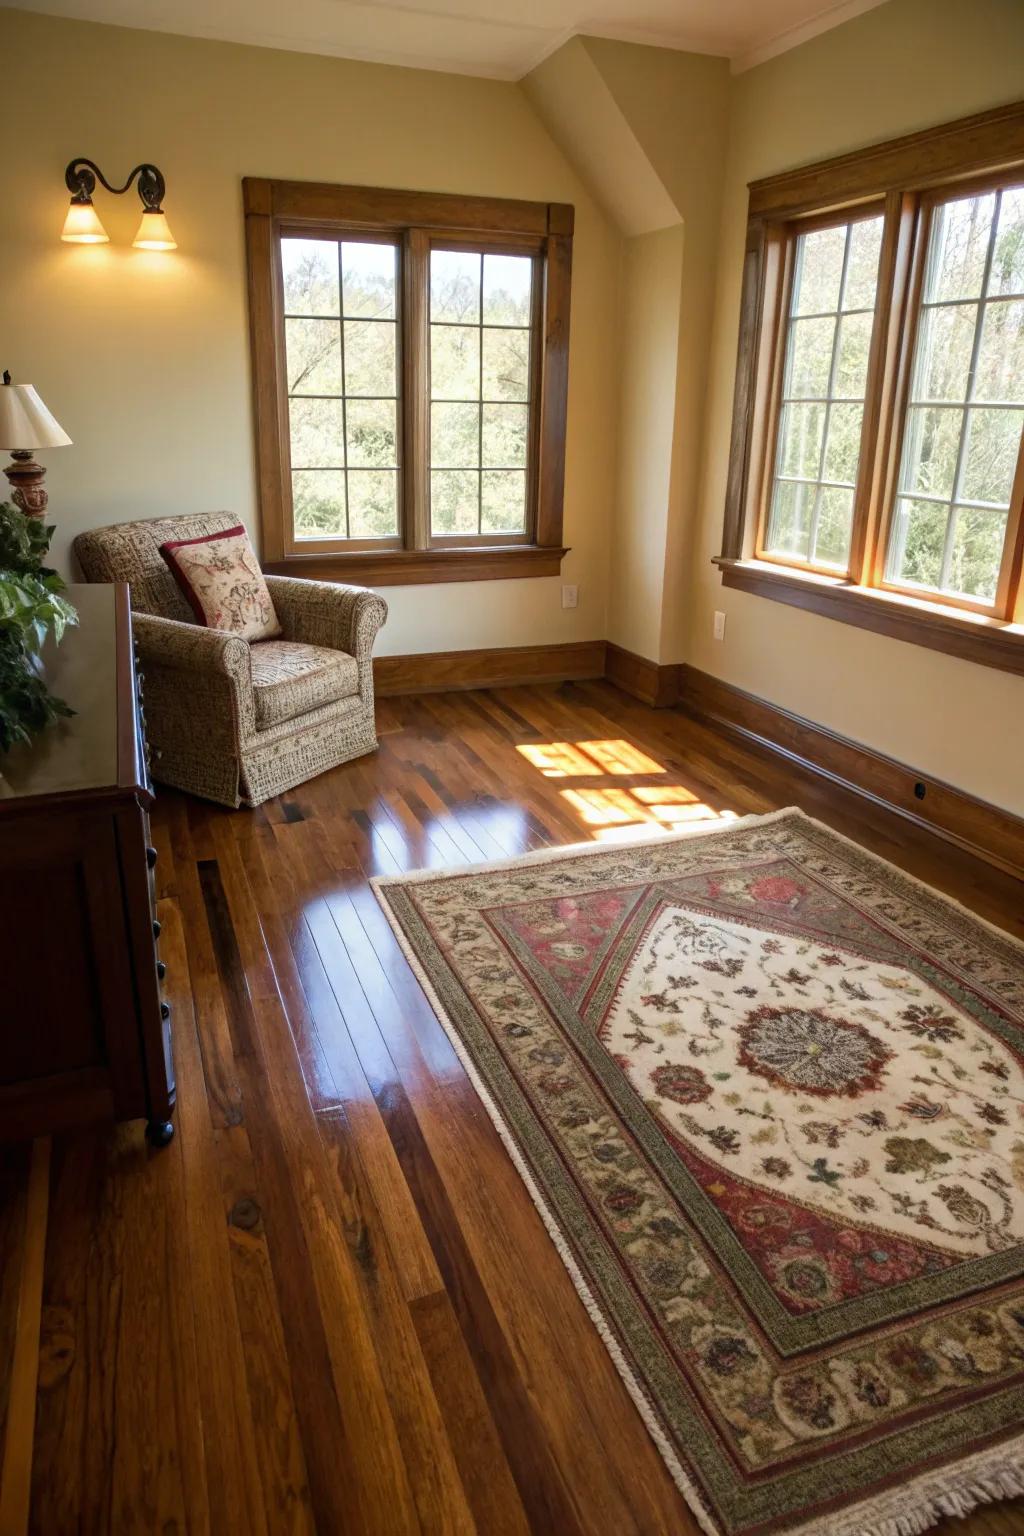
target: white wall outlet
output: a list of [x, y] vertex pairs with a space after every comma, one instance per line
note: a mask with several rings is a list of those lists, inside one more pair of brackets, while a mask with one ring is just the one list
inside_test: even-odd
[[571, 609], [578, 607], [578, 586], [574, 584], [564, 584], [561, 589], [561, 604], [563, 609]]
[[715, 611], [713, 621], [713, 636], [716, 641], [724, 641], [726, 629], [726, 614], [721, 611]]

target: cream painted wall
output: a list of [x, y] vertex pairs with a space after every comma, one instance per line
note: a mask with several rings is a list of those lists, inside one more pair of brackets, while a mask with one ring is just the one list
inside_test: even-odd
[[[35, 385], [74, 440], [73, 447], [46, 453], [57, 562], [66, 566], [72, 536], [96, 524], [205, 508], [231, 508], [254, 530], [256, 518], [240, 178], [246, 174], [572, 202], [576, 209], [567, 458], [564, 579], [580, 585], [580, 607], [562, 611], [558, 579], [383, 589], [392, 610], [378, 649], [386, 654], [600, 638], [606, 633], [607, 570], [614, 488], [617, 396], [615, 338], [620, 239], [515, 85], [169, 36], [0, 10], [0, 52], [32, 63], [7, 71], [0, 107], [0, 152], [6, 223], [0, 243], [0, 366]], [[144, 158], [157, 162], [168, 178], [167, 212], [181, 249], [170, 256], [131, 250], [139, 204], [100, 195], [97, 202], [112, 244], [92, 249], [61, 245], [58, 237], [66, 203], [63, 166], [79, 153], [94, 159], [115, 179]]]
[[685, 243], [683, 225], [625, 240], [622, 275], [621, 334], [621, 387], [614, 579], [610, 587], [608, 637], [623, 648], [653, 659], [660, 658], [669, 524], [675, 506], [673, 470], [677, 462], [677, 392], [680, 346], [680, 307]]
[[[1024, 815], [1024, 679], [883, 637], [721, 586], [710, 560], [720, 547], [733, 391], [748, 180], [1024, 97], [1024, 5], [1018, 0], [888, 0], [890, 2], [734, 79], [729, 152], [725, 180], [703, 485], [693, 553], [688, 659], [693, 665], [1007, 808]], [[712, 641], [713, 610], [728, 614], [725, 643]]]

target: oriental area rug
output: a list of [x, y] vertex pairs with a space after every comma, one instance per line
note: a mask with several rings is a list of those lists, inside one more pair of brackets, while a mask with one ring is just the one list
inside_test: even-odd
[[654, 842], [557, 850], [502, 864], [376, 880], [377, 895], [455, 1048], [505, 1142], [609, 1351], [701, 1528], [712, 1536], [909, 1536], [986, 1501], [1024, 1493], [1024, 946], [794, 809]]

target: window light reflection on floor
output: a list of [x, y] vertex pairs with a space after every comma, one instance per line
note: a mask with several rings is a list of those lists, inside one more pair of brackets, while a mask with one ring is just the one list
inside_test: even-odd
[[667, 772], [664, 767], [624, 740], [570, 742], [519, 745], [517, 749], [527, 760], [547, 777], [583, 777], [607, 774], [624, 775], [660, 774]]
[[[736, 819], [736, 813], [730, 810], [717, 811], [691, 791], [679, 784], [597, 786], [585, 783], [559, 791], [563, 798], [596, 840], [611, 841], [655, 833], [681, 834], [692, 828]], [[519, 745], [516, 750], [545, 777], [580, 780], [612, 776], [645, 777], [667, 773], [668, 769], [625, 740], [558, 742]]]

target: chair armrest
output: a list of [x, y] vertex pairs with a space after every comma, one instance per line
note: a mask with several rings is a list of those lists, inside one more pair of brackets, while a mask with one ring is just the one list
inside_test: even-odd
[[206, 673], [219, 673], [251, 688], [251, 666], [248, 644], [237, 635], [181, 621], [135, 612], [132, 616], [133, 635], [138, 645], [140, 659], [145, 665]]
[[356, 658], [361, 664], [368, 663], [375, 638], [387, 617], [387, 606], [383, 599], [369, 589], [356, 586], [271, 575], [265, 578], [286, 639], [344, 651]]

